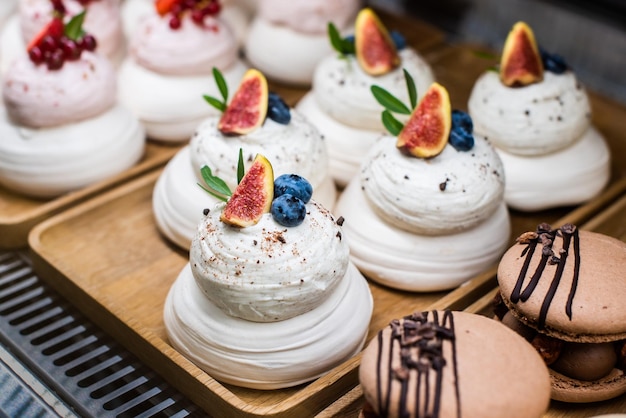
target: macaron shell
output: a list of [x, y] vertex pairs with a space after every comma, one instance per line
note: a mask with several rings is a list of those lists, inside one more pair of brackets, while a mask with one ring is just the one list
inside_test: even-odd
[[[457, 406], [462, 417], [494, 417], [525, 418], [540, 417], [547, 410], [550, 396], [550, 381], [547, 367], [534, 349], [521, 337], [498, 322], [483, 316], [461, 312], [453, 312], [454, 327], [456, 342], [457, 376], [459, 388], [459, 403], [456, 398], [453, 354], [453, 345], [448, 340], [443, 346], [446, 365], [443, 369], [440, 418], [457, 417]], [[383, 389], [388, 379], [388, 361], [391, 326], [382, 331], [382, 357], [380, 370], [378, 364], [378, 340], [375, 336], [363, 354], [359, 373], [365, 397], [374, 409], [378, 408], [377, 375], [379, 371]], [[389, 417], [398, 416], [399, 390], [400, 384], [394, 379], [391, 395]], [[409, 384], [407, 405], [415, 405], [416, 384]], [[434, 396], [436, 372], [429, 374], [430, 397]], [[397, 343], [394, 347], [394, 358], [399, 355]], [[440, 311], [439, 318], [444, 316]], [[429, 321], [433, 318], [430, 312]], [[418, 373], [413, 369], [412, 374]]]
[[[562, 276], [553, 299], [550, 303], [546, 316], [544, 333], [567, 341], [588, 342], [612, 341], [626, 338], [626, 275], [624, 271], [626, 267], [626, 243], [605, 235], [587, 231], [579, 231], [580, 241], [580, 271], [572, 303], [572, 316], [570, 320], [566, 312], [567, 301], [572, 289], [575, 266], [575, 253], [573, 243], [570, 247]], [[522, 253], [528, 246], [524, 244], [516, 244], [503, 255], [498, 268], [498, 280], [504, 301], [515, 316], [523, 322], [537, 328], [541, 308], [555, 276], [558, 264], [547, 263], [538, 284], [528, 300], [512, 303], [510, 299], [526, 257]], [[540, 262], [542, 245], [537, 244], [521, 289], [525, 288]], [[557, 236], [553, 245], [554, 254], [559, 256], [563, 243], [562, 236]]]
[[615, 368], [610, 374], [601, 379], [594, 381], [582, 381], [570, 378], [554, 371], [550, 369], [550, 375], [552, 382], [552, 399], [565, 402], [576, 403], [584, 403], [601, 401], [611, 399], [626, 393], [626, 376], [624, 371]]

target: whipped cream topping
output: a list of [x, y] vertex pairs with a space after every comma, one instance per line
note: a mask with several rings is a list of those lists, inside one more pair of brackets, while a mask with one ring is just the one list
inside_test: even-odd
[[88, 185], [119, 173], [135, 164], [143, 154], [145, 143], [145, 136], [142, 126], [129, 110], [119, 105], [116, 105], [94, 117], [77, 122], [46, 128], [32, 129], [14, 124], [8, 117], [4, 108], [0, 108], [0, 183], [18, 193], [47, 198], [56, 196]]
[[383, 76], [373, 77], [363, 71], [357, 61], [355, 56], [351, 55], [346, 59], [339, 59], [335, 53], [323, 59], [316, 68], [313, 80], [313, 93], [320, 108], [326, 113], [341, 123], [357, 128], [385, 132], [381, 119], [381, 114], [384, 109], [375, 99], [369, 88], [375, 84], [385, 89], [405, 103], [410, 103], [407, 90], [403, 69], [407, 70], [414, 79], [419, 98], [435, 80], [431, 69], [427, 62], [417, 54], [415, 50], [408, 48], [399, 51], [401, 59], [401, 66]]
[[212, 168], [213, 174], [224, 179], [233, 190], [236, 186], [237, 170], [237, 157], [240, 147], [243, 151], [244, 161], [251, 162], [257, 153], [263, 154], [272, 164], [275, 177], [284, 174], [296, 173], [305, 178], [314, 186], [321, 183], [327, 175], [327, 168], [328, 160], [325, 142], [315, 127], [308, 123], [306, 119], [296, 111], [291, 108], [291, 122], [286, 125], [279, 124], [270, 119], [266, 119], [262, 127], [247, 134], [234, 137], [222, 135], [217, 128], [219, 117], [212, 117], [205, 120], [198, 128], [190, 141], [192, 163], [195, 171], [200, 177], [200, 170], [205, 164]]
[[111, 108], [116, 103], [116, 81], [115, 70], [107, 59], [89, 52], [83, 52], [79, 60], [65, 62], [62, 69], [51, 71], [44, 65], [35, 65], [26, 57], [15, 60], [9, 68], [3, 79], [3, 98], [9, 116], [15, 124], [31, 127], [47, 127], [61, 125], [86, 119], [98, 115]]
[[452, 233], [472, 228], [492, 216], [503, 201], [505, 179], [502, 163], [495, 150], [484, 138], [476, 137], [474, 148], [467, 152], [458, 151], [448, 143], [439, 156], [428, 159], [417, 158], [403, 154], [396, 146], [397, 138], [386, 135], [374, 144], [362, 168], [360, 176], [361, 186], [371, 206], [381, 219], [399, 228], [415, 233], [429, 235], [439, 235]]
[[[510, 225], [509, 213], [504, 202], [500, 203], [490, 217], [474, 227], [455, 233], [437, 236], [416, 234], [400, 228], [381, 219], [369, 203], [361, 187], [360, 179], [356, 176], [348, 185], [340, 197], [333, 212], [338, 216], [346, 217], [343, 225], [344, 237], [349, 244], [351, 259], [363, 274], [375, 281], [394, 288], [410, 291], [439, 291], [456, 287], [495, 264], [509, 245]], [[419, 195], [413, 198], [416, 203], [422, 199]], [[444, 214], [438, 221], [444, 223], [446, 219]]]
[[256, 322], [280, 321], [300, 315], [317, 307], [332, 293], [347, 271], [349, 246], [342, 238], [341, 229], [331, 214], [317, 202], [311, 200], [307, 205], [307, 214], [302, 224], [296, 227], [285, 227], [275, 222], [271, 214], [265, 213], [256, 225], [243, 228], [229, 226], [219, 220], [224, 204], [216, 205], [200, 223], [190, 248], [190, 262], [195, 280], [207, 298], [229, 315]]
[[506, 179], [504, 199], [511, 208], [526, 211], [532, 211], [568, 205], [576, 205], [589, 200], [602, 191], [610, 179], [610, 151], [606, 142], [598, 131], [592, 126], [585, 131], [580, 139], [572, 145], [562, 150], [539, 156], [520, 156], [498, 149], [506, 174]]
[[340, 30], [351, 26], [361, 5], [359, 0], [264, 0], [258, 2], [257, 15], [262, 19], [277, 25], [284, 25], [296, 31], [313, 34], [325, 34], [327, 30], [327, 26], [329, 22], [333, 22]]
[[141, 20], [140, 26], [135, 32], [130, 44], [130, 52], [139, 65], [158, 73], [181, 76], [188, 75], [210, 75], [213, 67], [223, 70], [231, 67], [237, 60], [238, 49], [237, 41], [228, 25], [218, 18], [206, 17], [203, 26], [194, 23], [189, 16], [183, 18], [181, 27], [175, 31], [170, 28], [168, 17], [162, 17], [155, 13]]
[[591, 113], [589, 101], [585, 90], [571, 71], [558, 75], [545, 70], [543, 82], [517, 88], [506, 87], [502, 84], [497, 73], [490, 71], [482, 75], [474, 85], [468, 104], [469, 112], [473, 120], [475, 132], [489, 139], [496, 147], [511, 153], [521, 155], [540, 155], [562, 149], [574, 143], [590, 125]]
[[[119, 0], [99, 0], [90, 2], [86, 7], [87, 11], [83, 27], [97, 39], [98, 45], [97, 52], [110, 57], [114, 57], [123, 44], [124, 37], [120, 12]], [[27, 43], [51, 20], [52, 6], [49, 0], [19, 0], [19, 21], [24, 41]], [[64, 5], [69, 16], [77, 15], [86, 8], [81, 3], [75, 0], [64, 0]]]
[[297, 385], [317, 378], [355, 355], [361, 350], [367, 333], [373, 305], [372, 297], [366, 281], [353, 264], [349, 264], [346, 274], [329, 297], [313, 310], [283, 321], [260, 323], [248, 321], [228, 315], [207, 299], [198, 288], [188, 263], [174, 283], [165, 301], [164, 314], [164, 324], [172, 346], [216, 379], [231, 384], [258, 389], [274, 389]]

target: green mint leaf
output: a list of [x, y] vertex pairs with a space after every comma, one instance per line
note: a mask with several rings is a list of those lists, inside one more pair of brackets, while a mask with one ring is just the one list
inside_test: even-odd
[[228, 198], [222, 195], [220, 195], [210, 190], [203, 186], [199, 183], [197, 183], [198, 186], [204, 190], [204, 191], [213, 196], [219, 200], [226, 202], [228, 201]]
[[223, 102], [213, 97], [207, 95], [203, 95], [203, 98], [212, 106], [222, 112], [226, 111], [226, 104]]
[[384, 89], [376, 85], [371, 85], [371, 91], [375, 98], [383, 107], [391, 112], [410, 115], [412, 111], [401, 101], [390, 93]]
[[217, 68], [213, 67], [213, 75], [221, 95], [223, 99], [224, 104], [227, 103], [228, 99], [228, 87], [226, 82], [221, 72]]
[[392, 136], [398, 136], [404, 127], [404, 125], [399, 121], [387, 110], [382, 112], [382, 122], [385, 127]]
[[417, 91], [413, 77], [412, 77], [406, 69], [403, 69], [409, 97], [410, 98], [411, 108], [414, 109], [417, 105]]
[[345, 55], [346, 54], [354, 54], [356, 53], [354, 40], [350, 40], [346, 38], [342, 38], [342, 47]]
[[244, 176], [245, 172], [245, 171], [242, 148], [239, 149], [239, 154], [237, 170], [237, 184], [239, 184]]
[[207, 166], [203, 166], [201, 169], [201, 173], [202, 177], [209, 189], [208, 190], [201, 186], [204, 189], [208, 191], [212, 195], [216, 196], [216, 193], [227, 197], [232, 195], [231, 191], [227, 184], [221, 179], [213, 175], [211, 169]]
[[334, 49], [342, 55], [345, 55], [344, 48], [344, 41], [335, 25], [331, 21], [328, 24], [328, 33], [331, 44]]
[[69, 38], [73, 40], [77, 40], [85, 34], [82, 28], [86, 12], [84, 9], [82, 12], [72, 17], [69, 22], [65, 25], [64, 30], [64, 34]]

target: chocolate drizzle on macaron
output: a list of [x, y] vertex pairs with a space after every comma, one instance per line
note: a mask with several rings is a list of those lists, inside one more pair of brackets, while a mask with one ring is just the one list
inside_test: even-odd
[[[377, 335], [378, 365], [376, 377], [378, 398], [379, 402], [378, 408], [381, 416], [387, 416], [390, 407], [392, 386], [393, 381], [399, 382], [401, 386], [397, 409], [400, 416], [410, 416], [410, 410], [418, 411], [417, 416], [431, 417], [435, 418], [440, 416], [443, 368], [449, 367], [453, 368], [457, 409], [457, 417], [461, 416], [460, 400], [457, 367], [454, 320], [452, 312], [444, 311], [441, 319], [437, 311], [432, 311], [433, 320], [428, 320], [429, 312], [416, 313], [405, 317], [401, 320], [393, 320], [390, 324], [392, 331], [389, 352], [393, 353], [396, 346], [400, 353], [400, 364], [393, 364], [394, 356], [389, 355], [387, 359], [383, 359], [383, 348], [385, 343], [382, 333]], [[417, 374], [417, 384], [415, 388], [414, 407], [409, 407], [408, 400], [412, 398], [409, 392], [409, 376], [412, 372]], [[452, 343], [452, 364], [448, 364], [443, 354], [443, 345], [446, 341]], [[435, 387], [431, 387], [431, 373], [436, 374]]]

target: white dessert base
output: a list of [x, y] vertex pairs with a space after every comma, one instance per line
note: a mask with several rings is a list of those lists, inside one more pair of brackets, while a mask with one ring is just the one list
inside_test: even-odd
[[303, 85], [311, 85], [315, 68], [318, 62], [324, 57], [332, 53], [332, 49], [326, 33], [315, 35], [300, 33], [284, 26], [275, 25], [258, 18], [254, 18], [249, 28], [247, 37], [244, 45], [245, 55], [252, 66], [260, 70], [270, 79], [288, 84]]
[[[220, 94], [213, 78], [212, 74], [196, 76], [174, 76], [158, 74], [140, 66], [128, 57], [122, 64], [119, 70], [118, 85], [118, 94], [119, 100], [133, 111], [145, 127], [149, 139], [167, 142], [187, 142], [199, 124], [208, 117], [221, 114], [205, 101], [203, 95], [208, 95], [219, 98]], [[222, 71], [228, 86], [238, 86], [247, 68], [243, 62], [238, 61], [230, 68]]]
[[[203, 190], [198, 186], [199, 180], [198, 175], [194, 173], [190, 155], [190, 147], [185, 145], [172, 159], [166, 166], [155, 186], [153, 194], [153, 210], [156, 222], [159, 229], [165, 237], [184, 250], [189, 250], [192, 238], [196, 232], [197, 226], [203, 216], [203, 210], [207, 208], [211, 210], [218, 200]], [[332, 179], [328, 176], [321, 185], [314, 186], [313, 198], [330, 210], [334, 205], [337, 193]]]
[[320, 132], [326, 139], [329, 161], [329, 173], [339, 187], [343, 188], [359, 171], [361, 163], [365, 158], [369, 150], [374, 143], [384, 132], [361, 129], [342, 124], [322, 111], [318, 105], [313, 94], [309, 92], [297, 104], [296, 109], [308, 119]]
[[346, 219], [343, 225], [344, 237], [349, 243], [352, 261], [366, 277], [390, 287], [410, 291], [439, 291], [456, 287], [495, 264], [509, 244], [510, 230], [510, 218], [504, 201], [488, 220], [473, 228], [459, 233], [440, 236], [431, 236], [417, 235], [395, 227], [381, 221], [369, 204], [360, 187], [360, 179], [356, 177], [349, 184], [340, 197], [333, 213]]
[[605, 141], [601, 135], [594, 127], [590, 127], [580, 140], [565, 149], [541, 156], [520, 156], [496, 149], [503, 163], [506, 176], [505, 191], [505, 201], [512, 208], [523, 211], [535, 211], [562, 206], [575, 205], [588, 201], [600, 193], [608, 183], [610, 176], [610, 151]]
[[135, 164], [143, 155], [145, 144], [145, 135], [142, 127], [133, 115], [124, 107], [117, 105], [100, 116], [79, 122], [50, 128], [34, 129], [13, 125], [9, 120], [4, 107], [0, 108], [0, 178], [0, 183], [6, 187], [22, 194], [45, 198], [54, 197], [70, 191], [75, 190], [119, 173]]
[[230, 384], [257, 389], [274, 389], [294, 386], [315, 379], [358, 353], [364, 344], [373, 307], [373, 301], [367, 282], [354, 266], [350, 264], [346, 275], [331, 296], [314, 310], [283, 321], [262, 323], [248, 321], [228, 316], [208, 300], [197, 286], [188, 263], [172, 286], [166, 300], [164, 310], [164, 320], [167, 333], [173, 347], [216, 379]]

